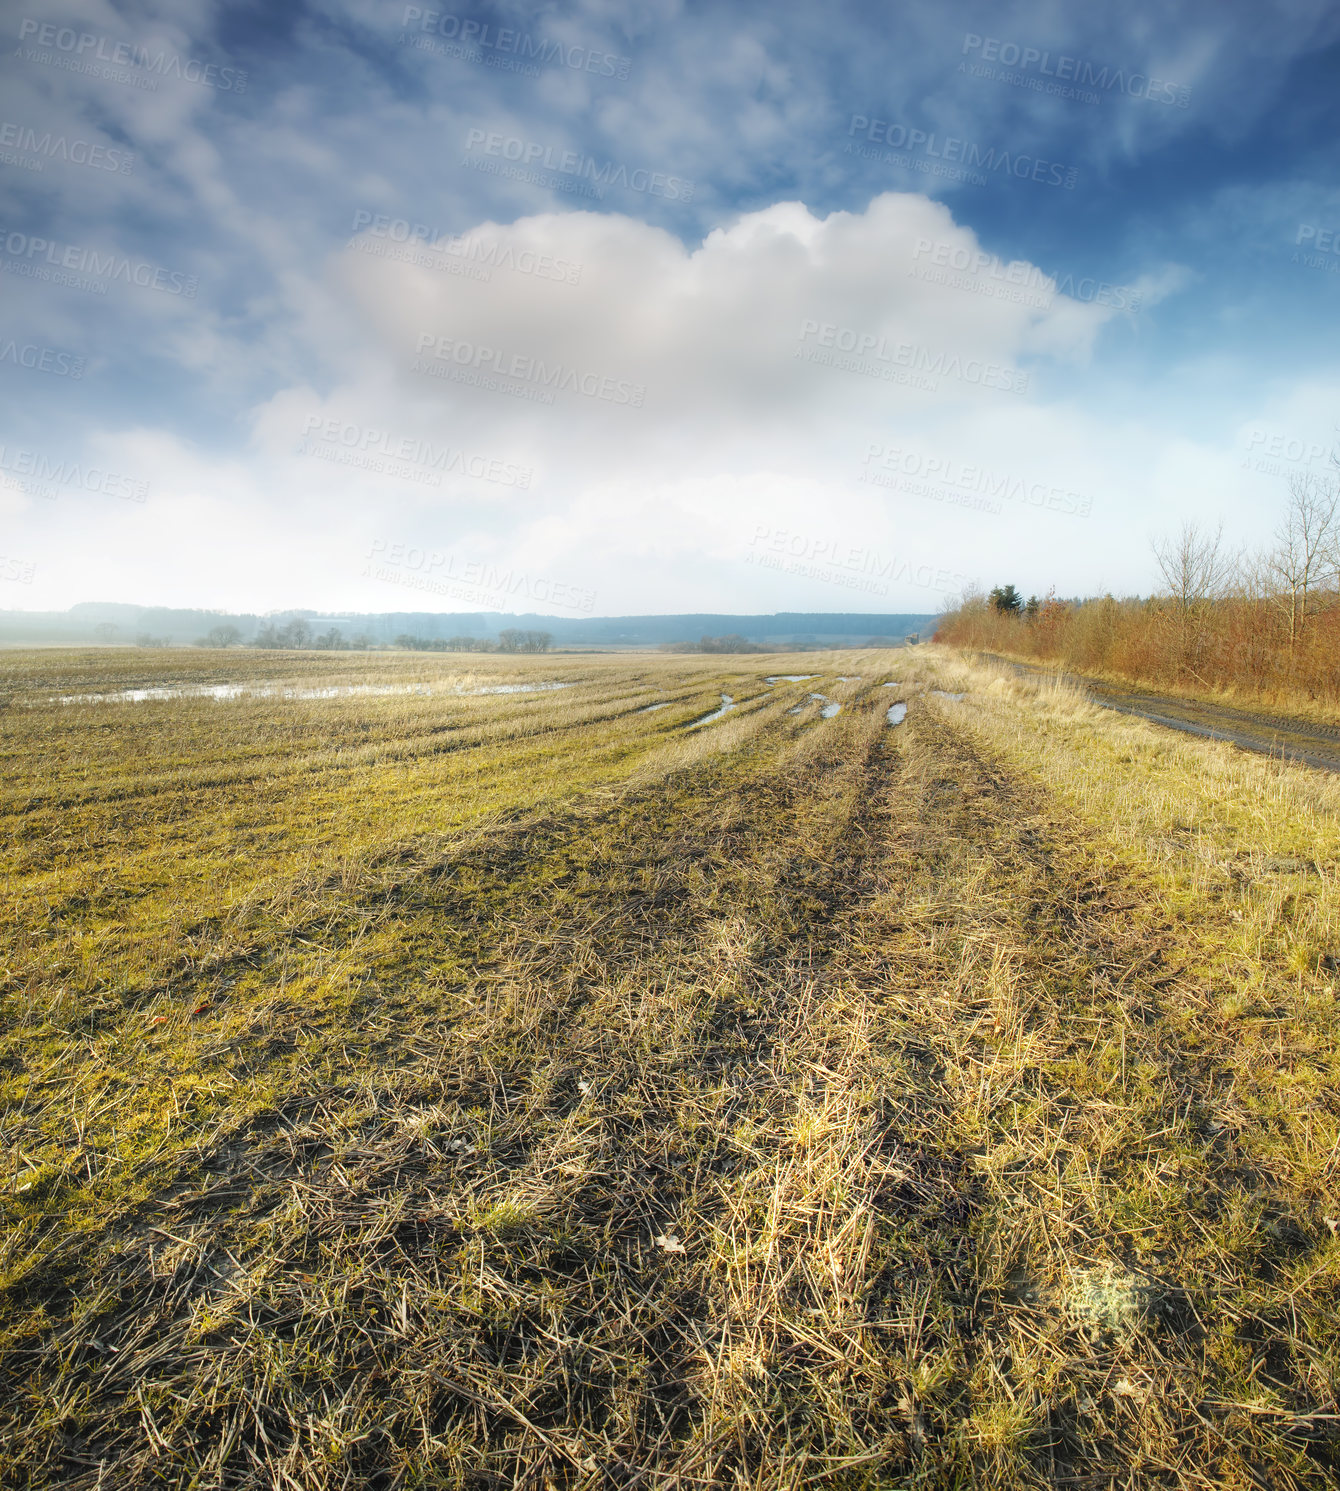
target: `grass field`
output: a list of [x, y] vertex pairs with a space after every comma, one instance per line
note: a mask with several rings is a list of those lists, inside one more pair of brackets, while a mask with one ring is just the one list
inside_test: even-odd
[[487, 657], [51, 650], [0, 655], [7, 917], [0, 1052], [5, 1166], [0, 1261], [0, 1484], [22, 1488], [257, 1487], [1319, 1487], [1340, 1485], [1340, 780], [1099, 711], [1070, 690], [921, 649], [786, 657]]

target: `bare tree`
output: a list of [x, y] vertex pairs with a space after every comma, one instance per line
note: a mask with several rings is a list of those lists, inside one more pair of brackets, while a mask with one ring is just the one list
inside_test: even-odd
[[1276, 545], [1264, 558], [1273, 601], [1287, 619], [1290, 671], [1310, 617], [1310, 607], [1317, 591], [1334, 582], [1340, 570], [1340, 492], [1335, 483], [1312, 472], [1296, 472], [1289, 478], [1289, 502], [1284, 519], [1275, 533]]
[[1189, 612], [1212, 600], [1221, 599], [1228, 591], [1235, 576], [1236, 560], [1223, 548], [1221, 523], [1212, 537], [1193, 523], [1184, 523], [1176, 539], [1155, 541], [1154, 552], [1169, 595], [1180, 612]]
[[531, 653], [548, 651], [552, 643], [552, 635], [546, 631], [509, 628], [499, 632], [498, 650], [506, 653], [524, 652]]
[[213, 648], [225, 648], [235, 645], [241, 640], [242, 634], [238, 627], [229, 623], [222, 623], [211, 628], [195, 645]]
[[1165, 584], [1165, 596], [1171, 603], [1170, 620], [1174, 633], [1179, 665], [1203, 683], [1200, 673], [1207, 639], [1208, 625], [1213, 604], [1228, 595], [1241, 569], [1238, 557], [1224, 549], [1221, 523], [1212, 535], [1190, 522], [1184, 522], [1176, 538], [1156, 541], [1152, 547]]

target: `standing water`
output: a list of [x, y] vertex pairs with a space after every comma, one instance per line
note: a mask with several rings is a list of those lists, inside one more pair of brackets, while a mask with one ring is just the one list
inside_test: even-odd
[[695, 721], [691, 722], [688, 728], [694, 728], [714, 721], [720, 718], [731, 709], [735, 707], [735, 702], [732, 697], [723, 693], [721, 697], [722, 702], [719, 708]]

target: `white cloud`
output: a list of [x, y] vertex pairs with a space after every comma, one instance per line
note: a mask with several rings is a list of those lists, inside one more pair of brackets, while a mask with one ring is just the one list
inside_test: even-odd
[[[295, 603], [378, 609], [409, 603], [364, 580], [361, 565], [375, 540], [413, 542], [487, 562], [511, 563], [599, 592], [603, 612], [733, 606], [935, 610], [950, 577], [988, 575], [1000, 558], [1001, 532], [1027, 528], [1040, 565], [1096, 530], [1130, 466], [1130, 434], [1075, 408], [985, 386], [975, 370], [1085, 361], [1113, 311], [1052, 294], [1038, 307], [918, 277], [927, 242], [977, 257], [978, 239], [942, 205], [912, 194], [884, 194], [862, 211], [817, 216], [795, 201], [740, 216], [691, 249], [663, 230], [616, 214], [547, 214], [469, 231], [494, 259], [487, 282], [345, 248], [308, 295], [323, 305], [320, 351], [327, 387], [294, 382], [254, 410], [249, 452], [220, 462], [163, 433], [140, 430], [121, 438], [119, 458], [155, 474], [148, 520], [117, 526], [102, 510], [89, 513], [102, 563], [112, 556], [125, 596], [254, 607], [279, 594]], [[412, 372], [423, 335], [513, 355], [592, 377], [605, 398], [559, 389], [551, 406]], [[796, 353], [821, 348], [827, 326], [871, 339], [870, 365], [896, 369], [897, 348], [913, 347], [940, 361], [930, 390], [807, 361]], [[759, 528], [797, 534], [807, 563], [844, 550], [870, 557], [884, 590], [853, 588], [848, 559], [832, 573], [779, 572], [757, 564]], [[912, 481], [891, 489], [861, 480], [872, 445], [901, 454], [881, 468]], [[1058, 489], [1095, 504], [1087, 522], [1024, 494]], [[88, 592], [86, 567], [65, 565], [58, 586], [73, 599]], [[502, 266], [578, 265], [578, 283]], [[616, 403], [619, 386], [645, 385], [642, 408]], [[967, 506], [1003, 481], [1012, 495]], [[533, 470], [528, 486], [487, 472]]]

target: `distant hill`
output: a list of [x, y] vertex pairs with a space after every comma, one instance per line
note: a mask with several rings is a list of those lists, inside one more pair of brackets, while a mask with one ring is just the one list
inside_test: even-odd
[[260, 614], [87, 602], [59, 612], [0, 611], [0, 645], [28, 643], [132, 643], [145, 634], [170, 645], [190, 645], [216, 625], [232, 623], [247, 642], [264, 623], [306, 618], [317, 633], [334, 628], [347, 637], [363, 634], [374, 645], [388, 644], [401, 634], [433, 640], [461, 636], [495, 639], [504, 627], [549, 631], [556, 647], [647, 647], [733, 633], [767, 645], [856, 645], [876, 636], [899, 641], [910, 634], [930, 632], [935, 614], [838, 613], [777, 613], [766, 615], [703, 613], [602, 617], [558, 617], [533, 613], [465, 612], [328, 613], [299, 609]]

